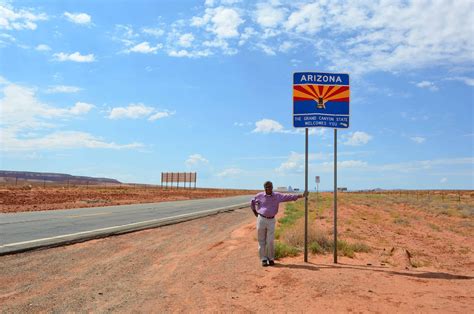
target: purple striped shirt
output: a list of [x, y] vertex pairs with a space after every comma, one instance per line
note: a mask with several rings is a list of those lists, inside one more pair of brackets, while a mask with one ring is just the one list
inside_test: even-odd
[[286, 194], [275, 192], [267, 196], [265, 192], [259, 192], [251, 201], [251, 209], [254, 211], [267, 217], [271, 217], [275, 216], [278, 212], [279, 203], [282, 202], [293, 201], [297, 200], [299, 195], [291, 194]]

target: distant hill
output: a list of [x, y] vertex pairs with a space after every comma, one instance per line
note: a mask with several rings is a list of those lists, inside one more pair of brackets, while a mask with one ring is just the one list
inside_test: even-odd
[[112, 184], [121, 184], [121, 182], [115, 179], [106, 178], [102, 178], [83, 176], [76, 176], [67, 174], [55, 173], [28, 172], [24, 171], [8, 171], [0, 170], [0, 182], [11, 182], [17, 180], [21, 181], [42, 182], [44, 181], [49, 182], [60, 183], [64, 183], [68, 182], [72, 184], [103, 184], [107, 183]]

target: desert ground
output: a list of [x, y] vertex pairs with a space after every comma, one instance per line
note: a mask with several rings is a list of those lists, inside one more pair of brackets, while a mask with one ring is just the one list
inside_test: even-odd
[[[297, 249], [294, 256], [281, 257], [274, 267], [261, 267], [257, 255], [255, 218], [248, 208], [173, 225], [56, 248], [0, 257], [0, 311], [7, 313], [40, 312], [285, 312], [365, 312], [470, 313], [474, 307], [474, 193], [468, 191], [461, 194], [419, 193], [340, 193], [338, 211], [338, 237], [345, 246], [340, 248], [337, 265], [333, 263], [333, 254], [329, 251], [309, 250], [309, 263], [304, 263], [301, 247], [303, 221], [301, 215], [302, 201], [280, 204], [278, 242]], [[332, 239], [333, 218], [332, 211], [332, 196], [329, 192], [317, 195], [313, 192], [310, 196], [310, 244], [318, 243], [322, 247]]]

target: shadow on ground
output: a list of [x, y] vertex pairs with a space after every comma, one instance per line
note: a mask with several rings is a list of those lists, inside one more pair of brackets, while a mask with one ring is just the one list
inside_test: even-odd
[[428, 279], [458, 280], [470, 280], [474, 279], [474, 277], [472, 276], [453, 274], [442, 272], [433, 272], [409, 271], [397, 271], [391, 270], [386, 267], [357, 265], [343, 264], [327, 265], [329, 264], [318, 264], [308, 263], [303, 265], [299, 264], [286, 264], [278, 263], [273, 267], [279, 268], [302, 269], [312, 271], [318, 271], [322, 269], [352, 269], [376, 272], [382, 272], [391, 274], [396, 275]]

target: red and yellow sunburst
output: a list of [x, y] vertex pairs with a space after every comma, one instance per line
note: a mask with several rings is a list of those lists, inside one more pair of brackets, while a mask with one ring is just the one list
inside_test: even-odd
[[293, 88], [293, 101], [314, 100], [318, 104], [318, 108], [325, 108], [325, 104], [329, 101], [344, 102], [349, 102], [349, 86], [317, 85], [295, 85]]

